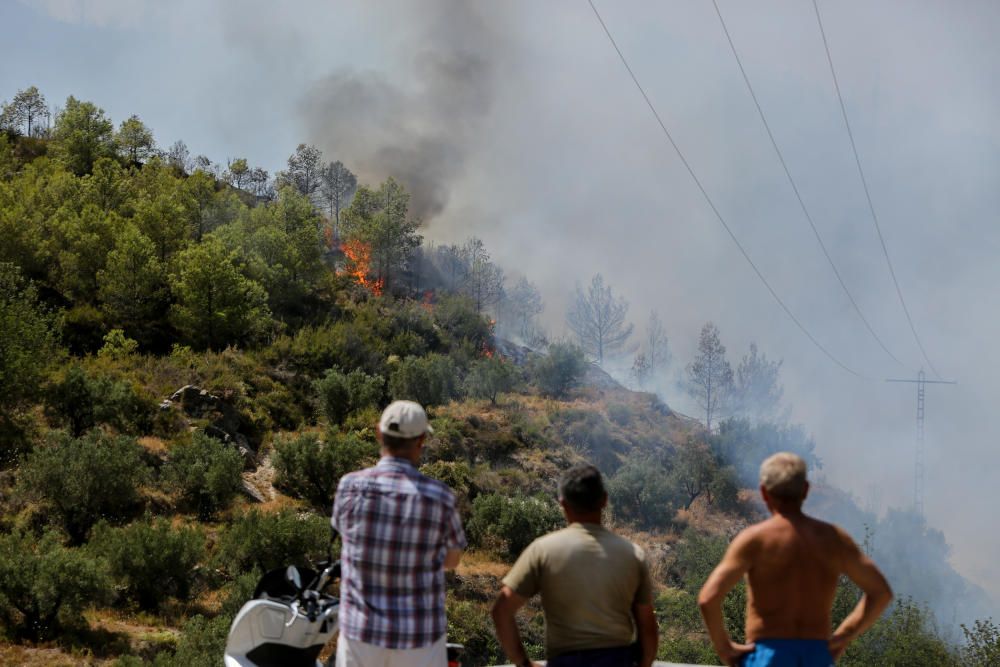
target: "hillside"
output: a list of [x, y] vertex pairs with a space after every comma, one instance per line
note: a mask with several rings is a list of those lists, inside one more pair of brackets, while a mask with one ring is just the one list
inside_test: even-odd
[[[696, 610], [695, 594], [735, 532], [762, 515], [754, 493], [756, 469], [763, 457], [782, 448], [797, 451], [818, 469], [815, 445], [803, 427], [738, 415], [707, 430], [697, 421], [675, 413], [657, 395], [627, 390], [594, 363], [595, 355], [570, 342], [549, 342], [536, 321], [543, 305], [529, 280], [510, 285], [479, 240], [444, 247], [425, 244], [404, 187], [395, 180], [321, 193], [314, 174], [330, 174], [350, 185], [342, 163], [324, 163], [317, 149], [300, 145], [276, 178], [237, 159], [222, 168], [178, 145], [160, 152], [139, 119], [129, 119], [118, 130], [96, 105], [69, 98], [51, 130], [25, 136], [9, 122], [0, 136], [0, 372], [5, 390], [0, 400], [0, 664], [217, 665], [232, 616], [249, 597], [261, 573], [291, 563], [313, 563], [327, 552], [331, 498], [341, 475], [378, 460], [373, 428], [381, 408], [395, 398], [415, 399], [427, 406], [435, 428], [421, 469], [455, 488], [472, 548], [449, 579], [450, 639], [466, 644], [470, 665], [503, 663], [487, 612], [505, 569], [531, 540], [562, 523], [553, 488], [559, 472], [576, 461], [592, 461], [607, 475], [610, 525], [646, 547], [653, 566], [663, 659], [706, 664], [715, 662]], [[944, 538], [910, 515], [869, 516], [833, 488], [821, 494], [823, 514], [846, 521], [861, 540], [864, 525], [875, 531], [875, 558], [886, 561], [896, 589], [909, 594], [845, 659], [844, 665], [891, 664], [905, 647], [908, 665], [989, 664], [974, 657], [996, 645], [997, 630], [990, 620], [974, 627], [964, 642], [937, 633], [928, 600], [975, 601], [974, 591], [949, 568]], [[536, 601], [524, 616], [524, 635], [534, 654], [540, 654], [543, 628]], [[740, 586], [725, 605], [730, 631], [741, 638], [744, 592]], [[837, 619], [846, 614], [859, 594], [845, 582], [838, 595]]]

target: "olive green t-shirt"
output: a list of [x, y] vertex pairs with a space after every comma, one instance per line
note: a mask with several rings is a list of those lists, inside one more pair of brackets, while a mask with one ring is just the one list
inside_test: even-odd
[[546, 623], [546, 655], [550, 658], [567, 652], [629, 645], [636, 638], [631, 608], [634, 603], [652, 604], [652, 588], [644, 552], [640, 547], [596, 524], [573, 523], [566, 528], [538, 538], [525, 549], [502, 582], [514, 591], [527, 599], [540, 592]]

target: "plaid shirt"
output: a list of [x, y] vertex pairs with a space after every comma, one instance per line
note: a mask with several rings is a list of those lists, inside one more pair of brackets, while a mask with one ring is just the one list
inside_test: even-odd
[[421, 474], [408, 460], [385, 455], [376, 466], [346, 475], [340, 480], [334, 502], [332, 523], [343, 539], [339, 618], [340, 632], [349, 639], [394, 649], [410, 649], [431, 645], [446, 633], [444, 572], [443, 563], [448, 549], [465, 549], [466, 541], [452, 491], [445, 484]]

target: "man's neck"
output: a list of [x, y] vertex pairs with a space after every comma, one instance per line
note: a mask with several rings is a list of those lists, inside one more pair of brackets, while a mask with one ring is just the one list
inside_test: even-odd
[[393, 453], [383, 448], [381, 451], [381, 458], [389, 458], [406, 462], [417, 467], [419, 456], [415, 457], [404, 453]]
[[771, 510], [772, 514], [790, 521], [797, 521], [806, 517], [802, 510], [801, 506], [782, 506], [772, 505]]
[[602, 515], [599, 511], [598, 513], [571, 514], [567, 514], [566, 517], [568, 523], [580, 523], [602, 525]]

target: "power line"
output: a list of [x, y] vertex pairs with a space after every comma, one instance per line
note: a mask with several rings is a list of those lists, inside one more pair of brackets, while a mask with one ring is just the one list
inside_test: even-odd
[[719, 7], [717, 0], [713, 0], [713, 4], [717, 13], [723, 30], [747, 88], [773, 148], [806, 220], [841, 287], [861, 320], [869, 332], [886, 354], [899, 364], [904, 365], [888, 348], [881, 338], [877, 335], [872, 326], [861, 310], [858, 304], [848, 288], [842, 276], [830, 254], [818, 230], [778, 145], [745, 69]]
[[614, 39], [592, 0], [587, 0], [594, 14], [630, 76], [666, 137], [714, 214], [762, 283], [785, 313], [814, 345], [835, 364], [847, 372], [860, 378], [871, 380], [873, 379], [851, 368], [837, 358], [810, 333], [778, 295], [750, 257], [716, 206], [675, 141]]
[[941, 378], [928, 356], [917, 332], [904, 298], [894, 270], [880, 226], [867, 181], [859, 156], [843, 98], [837, 77], [817, 1], [813, 0], [813, 4], [832, 77], [849, 140], [874, 226], [898, 297], [914, 339], [922, 355], [928, 366], [937, 377]]

